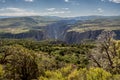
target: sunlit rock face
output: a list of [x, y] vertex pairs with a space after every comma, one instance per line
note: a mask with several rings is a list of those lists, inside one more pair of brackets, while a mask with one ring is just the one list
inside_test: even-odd
[[49, 25], [45, 27], [44, 28], [46, 34], [46, 38], [51, 39], [57, 39], [55, 40], [59, 39], [57, 40], [63, 40], [64, 35], [70, 27], [67, 23], [68, 22], [63, 21], [59, 21], [59, 22]]
[[99, 35], [100, 35], [103, 30], [110, 30], [112, 31], [117, 35], [113, 38], [120, 40], [120, 27], [119, 22], [120, 24], [120, 18], [118, 17], [114, 17], [114, 16], [112, 17], [83, 17], [71, 18], [63, 19], [65, 18], [47, 17], [30, 17], [12, 18], [0, 19], [0, 38], [4, 38], [21, 39], [32, 39], [40, 41], [41, 40], [56, 40], [63, 41], [67, 43], [79, 43], [83, 40], [96, 40]]

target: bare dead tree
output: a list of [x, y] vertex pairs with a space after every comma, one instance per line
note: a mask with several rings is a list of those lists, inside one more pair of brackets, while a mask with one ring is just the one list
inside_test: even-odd
[[113, 31], [103, 31], [99, 36], [97, 41], [98, 45], [97, 43], [97, 49], [95, 50], [94, 48], [93, 53], [92, 55], [91, 53], [91, 59], [92, 59], [95, 64], [96, 62], [97, 67], [105, 68], [106, 69], [111, 70], [115, 68], [114, 64], [113, 66], [114, 62], [113, 60], [117, 55], [117, 47], [115, 42], [113, 38], [114, 38], [115, 35]]

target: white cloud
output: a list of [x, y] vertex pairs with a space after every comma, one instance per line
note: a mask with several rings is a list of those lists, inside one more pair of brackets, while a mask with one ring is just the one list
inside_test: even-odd
[[59, 8], [61, 9], [55, 8], [49, 8], [45, 9], [47, 10], [47, 12], [43, 12], [47, 15], [48, 15], [61, 14], [70, 13], [72, 12], [68, 10], [70, 9], [66, 7], [67, 8]]
[[110, 2], [119, 3], [120, 3], [120, 0], [109, 0]]
[[9, 8], [4, 8], [4, 10], [7, 10], [15, 12], [24, 12], [26, 10], [18, 8], [11, 7]]
[[51, 12], [47, 12], [48, 16], [50, 14], [62, 14], [67, 13], [71, 13], [71, 11], [55, 11]]
[[34, 2], [34, 0], [24, 0], [27, 2]]
[[80, 3], [76, 0], [63, 0], [67, 3], [70, 3], [72, 5], [80, 5]]
[[12, 7], [9, 7], [5, 8], [0, 8], [0, 16], [46, 16], [47, 14], [47, 16], [51, 15], [56, 16], [54, 15], [58, 16], [63, 14], [66, 15], [72, 12], [68, 10], [64, 10], [67, 9], [69, 8], [65, 8], [60, 10], [56, 10], [56, 8], [51, 8], [50, 10], [50, 7], [47, 11], [43, 12], [38, 12], [40, 13], [36, 12], [27, 10], [19, 8]]
[[9, 8], [1, 8], [0, 11], [0, 16], [27, 16], [38, 15], [40, 14], [33, 12], [35, 11], [30, 11], [23, 9], [11, 7], [7, 7]]
[[61, 8], [64, 10], [69, 10], [69, 8]]
[[97, 10], [99, 13], [103, 13], [104, 11], [102, 8], [98, 8]]
[[23, 13], [0, 13], [0, 16], [34, 16], [39, 15], [39, 14], [32, 12], [25, 12]]
[[[34, 2], [36, 0], [24, 0], [22, 1], [29, 2]], [[0, 0], [0, 2], [5, 3], [7, 1], [5, 0]]]
[[65, 2], [69, 2], [69, 0], [64, 0]]
[[50, 8], [46, 9], [49, 11], [53, 11], [57, 8]]

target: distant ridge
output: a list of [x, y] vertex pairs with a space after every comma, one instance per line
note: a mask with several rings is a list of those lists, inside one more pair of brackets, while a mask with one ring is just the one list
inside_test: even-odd
[[12, 16], [0, 16], [0, 19], [7, 18], [15, 18], [15, 15], [14, 17]]
[[47, 18], [45, 19], [49, 18], [50, 20], [50, 18], [53, 19], [57, 19], [64, 20], [62, 19], [66, 20], [70, 20], [68, 19], [72, 20], [70, 19], [79, 20], [88, 20], [95, 19], [108, 18], [120, 18], [120, 15], [116, 16], [105, 16], [95, 15], [92, 15], [88, 16], [82, 16], [70, 17], [66, 17], [52, 16], [0, 16], [0, 19], [7, 18], [19, 18], [24, 17], [37, 18]]
[[89, 39], [92, 40], [96, 40], [99, 35], [100, 35], [103, 30], [109, 30], [113, 31], [116, 35], [115, 39], [116, 39], [120, 40], [120, 16], [89, 16], [71, 17], [66, 18], [54, 16], [27, 16], [25, 17], [2, 17], [0, 20], [0, 38], [5, 38], [22, 39], [26, 39], [26, 38], [38, 40], [58, 40], [63, 41], [69, 43], [78, 43], [82, 41], [83, 40]]

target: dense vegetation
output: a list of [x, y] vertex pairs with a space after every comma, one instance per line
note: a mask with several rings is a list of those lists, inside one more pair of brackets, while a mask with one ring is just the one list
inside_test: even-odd
[[[12, 18], [0, 19], [0, 80], [120, 80], [120, 40], [119, 42], [120, 36], [120, 20], [119, 16], [117, 17], [107, 17], [95, 18], [97, 17], [92, 18], [86, 17], [87, 19], [83, 19], [83, 20], [77, 18], [65, 19], [57, 17], [45, 17], [39, 16], [41, 17], [24, 17]], [[114, 40], [117, 39], [119, 40]]]
[[24, 40], [6, 39], [1, 39], [0, 42], [0, 79], [3, 80], [33, 80], [31, 79], [40, 80], [119, 80], [120, 78], [120, 41], [113, 40], [113, 33], [111, 32], [104, 32], [104, 34], [100, 35], [97, 41], [96, 42], [84, 41], [80, 44], [67, 44], [63, 42], [59, 41], [42, 41], [42, 42], [30, 40]]

